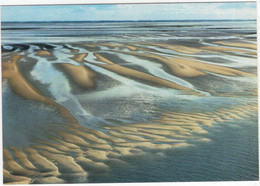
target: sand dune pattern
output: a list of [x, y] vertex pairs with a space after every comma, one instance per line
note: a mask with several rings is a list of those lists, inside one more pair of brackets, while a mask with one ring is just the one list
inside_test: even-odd
[[[63, 130], [54, 131], [56, 135], [51, 136], [45, 140], [35, 140], [30, 146], [23, 148], [12, 146], [3, 150], [4, 162], [4, 182], [8, 184], [53, 183], [65, 183], [69, 180], [75, 182], [87, 182], [88, 172], [105, 171], [110, 169], [106, 163], [110, 160], [120, 160], [120, 156], [143, 155], [152, 150], [162, 150], [170, 148], [184, 148], [193, 145], [195, 141], [210, 142], [209, 138], [205, 137], [208, 132], [207, 128], [219, 124], [223, 124], [227, 121], [234, 120], [243, 120], [252, 113], [257, 112], [257, 104], [253, 98], [251, 102], [235, 106], [225, 106], [214, 111], [201, 112], [164, 111], [155, 119], [151, 119], [147, 122], [137, 122], [118, 126], [104, 125], [101, 131], [82, 127], [72, 112], [54, 100], [47, 97], [29, 83], [19, 70], [18, 63], [22, 64], [21, 60], [29, 53], [26, 50], [22, 51], [2, 52], [2, 73], [3, 79], [7, 79], [13, 92], [26, 99], [40, 102], [55, 107], [63, 117], [69, 120], [70, 124], [64, 126]], [[71, 44], [70, 50], [72, 63], [58, 61], [59, 69], [69, 77], [71, 81], [86, 92], [96, 89], [96, 81], [100, 72], [94, 70], [89, 64], [104, 69], [121, 76], [152, 86], [172, 89], [180, 91], [184, 94], [196, 96], [207, 96], [200, 91], [144, 71], [135, 69], [130, 66], [104, 54], [104, 47], [108, 47], [106, 53], [112, 55], [116, 53], [135, 57], [166, 66], [170, 75], [180, 78], [192, 78], [214, 74], [226, 76], [242, 76], [257, 77], [253, 73], [215, 64], [200, 62], [193, 57], [184, 58], [185, 54], [197, 54], [205, 52], [219, 53], [225, 46], [232, 47], [241, 47], [227, 50], [230, 54], [243, 51], [243, 47], [255, 50], [255, 46], [241, 43], [225, 43], [220, 41], [214, 43], [222, 46], [216, 47], [200, 47], [196, 48], [168, 44], [140, 43], [133, 44], [129, 43], [101, 43]], [[159, 55], [157, 50], [147, 47], [152, 45], [159, 48], [169, 49], [180, 54], [169, 57], [167, 53]], [[53, 50], [39, 50], [34, 53], [40, 58], [48, 58], [53, 56]], [[80, 52], [78, 48], [92, 49], [88, 52]], [[95, 61], [88, 58], [90, 54], [95, 57]], [[224, 96], [223, 93], [217, 96]]]

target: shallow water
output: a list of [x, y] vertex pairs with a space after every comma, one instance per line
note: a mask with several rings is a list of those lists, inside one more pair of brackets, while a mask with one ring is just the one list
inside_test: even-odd
[[3, 82], [2, 86], [3, 114], [4, 183], [17, 183], [124, 182], [203, 181], [258, 180], [258, 144], [256, 52], [256, 21], [184, 21], [182, 22], [74, 22], [2, 23], [2, 56]]

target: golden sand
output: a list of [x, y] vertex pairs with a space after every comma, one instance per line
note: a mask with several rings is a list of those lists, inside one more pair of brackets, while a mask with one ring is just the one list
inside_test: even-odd
[[129, 45], [125, 45], [126, 48], [132, 51], [136, 51], [141, 48], [135, 46]]
[[30, 158], [34, 163], [35, 164], [40, 167], [41, 167], [41, 169], [48, 171], [56, 171], [56, 175], [54, 176], [59, 176], [60, 174], [56, 165], [50, 161], [45, 157], [39, 154], [39, 152], [31, 148], [24, 148], [24, 151], [28, 153]]
[[68, 171], [72, 173], [75, 172], [84, 172], [87, 176], [87, 174], [76, 162], [75, 164], [74, 158], [70, 157], [72, 156], [67, 156], [65, 155], [52, 153], [45, 151], [39, 151], [40, 154], [48, 158], [53, 160], [59, 164], [59, 167], [62, 167], [62, 171]]
[[247, 53], [252, 55], [256, 55], [256, 53], [254, 52], [249, 52], [245, 50], [232, 48], [221, 46], [204, 46], [200, 48], [205, 49], [209, 51], [218, 52], [218, 51], [221, 52], [232, 52], [243, 53]]
[[38, 56], [51, 56], [52, 54], [48, 51], [44, 50], [40, 50], [36, 52]]
[[122, 155], [127, 156], [133, 155], [133, 152], [130, 151], [134, 148], [130, 147], [131, 148], [127, 147], [114, 147], [113, 149], [117, 151], [118, 153]]
[[[154, 140], [166, 140], [167, 138], [163, 136], [151, 134], [142, 132], [138, 132], [138, 130], [134, 131], [134, 132], [131, 130], [129, 130], [129, 127], [117, 127], [113, 128], [113, 130], [118, 131], [124, 134], [135, 134], [137, 136], [144, 136], [150, 138]], [[148, 141], [147, 139], [144, 141]]]
[[[20, 176], [39, 176], [40, 180], [34, 183], [49, 183], [48, 179], [62, 183], [64, 181], [57, 177], [61, 174], [64, 176], [68, 175], [76, 177], [86, 177], [88, 173], [80, 166], [82, 165], [98, 171], [99, 169], [103, 171], [109, 169], [105, 162], [111, 158], [115, 159], [121, 156], [142, 155], [149, 149], [184, 148], [191, 145], [186, 139], [204, 142], [210, 142], [210, 139], [192, 134], [196, 133], [202, 134], [208, 132], [198, 123], [204, 121], [208, 122], [211, 121], [211, 125], [215, 123], [217, 118], [221, 118], [222, 122], [232, 119], [236, 119], [236, 112], [242, 112], [244, 110], [249, 113], [251, 109], [257, 108], [257, 104], [249, 104], [227, 109], [219, 109], [214, 112], [196, 113], [190, 113], [169, 112], [165, 113], [158, 119], [152, 123], [135, 123], [122, 126], [108, 126], [104, 128], [110, 131], [106, 134], [100, 131], [86, 129], [73, 123], [70, 127], [66, 127], [67, 131], [58, 131], [57, 133], [63, 140], [57, 137], [49, 137], [56, 142], [43, 141], [37, 140], [41, 145], [32, 145], [33, 148], [25, 148], [24, 150], [28, 153], [28, 157], [17, 148], [11, 147], [14, 152], [15, 157], [24, 167], [17, 163], [12, 157], [11, 153], [4, 148], [5, 167], [9, 170]], [[23, 182], [31, 180], [15, 178], [8, 183], [12, 183], [16, 180]], [[28, 168], [32, 165], [37, 167], [36, 172]], [[38, 169], [48, 171], [44, 173], [38, 171]], [[5, 172], [7, 178], [13, 176]], [[70, 155], [73, 151], [75, 159]], [[87, 143], [84, 139], [91, 141], [91, 143]], [[57, 162], [55, 165], [52, 161]], [[90, 138], [85, 137], [91, 135]], [[41, 149], [39, 151], [35, 149]], [[25, 166], [29, 169], [24, 168]]]
[[[81, 152], [80, 147], [77, 147], [79, 148], [75, 150], [74, 148], [69, 147], [63, 144], [66, 143], [62, 141], [64, 140], [56, 139], [52, 139], [58, 143], [48, 142], [50, 141], [46, 141], [40, 140], [35, 142], [42, 144], [47, 147], [51, 147], [57, 149], [58, 151], [67, 152]], [[75, 146], [74, 143], [73, 146]], [[58, 144], [59, 143], [61, 144]]]
[[85, 89], [89, 88], [93, 88], [95, 86], [93, 78], [96, 77], [96, 73], [89, 68], [85, 66], [77, 66], [70, 64], [66, 63], [62, 63], [60, 64], [63, 68], [69, 75], [78, 86]]
[[222, 52], [233, 52], [246, 53], [244, 52], [254, 55], [256, 55], [257, 54], [253, 52], [249, 52], [245, 50], [241, 49], [230, 48], [224, 47], [226, 45], [227, 46], [234, 46], [248, 48], [252, 49], [256, 49], [257, 48], [255, 44], [240, 43], [236, 43], [218, 42], [214, 42], [212, 43], [218, 44], [225, 45], [223, 46], [206, 46], [196, 47], [198, 48], [184, 46], [180, 45], [166, 44], [161, 44], [155, 43], [157, 44], [151, 43], [141, 43], [139, 44], [158, 46], [167, 49], [169, 49], [180, 53], [187, 54], [198, 54], [202, 52], [213, 52], [217, 53]]
[[161, 130], [153, 129], [146, 129], [148, 128], [142, 129], [140, 127], [139, 131], [146, 133], [165, 136], [170, 136], [176, 138], [183, 138], [187, 136], [178, 134], [174, 131], [169, 130], [165, 130], [164, 128], [159, 129]]
[[84, 46], [92, 48], [99, 48], [97, 46], [88, 44], [81, 44]]
[[87, 57], [88, 54], [86, 53], [79, 53], [72, 58], [71, 59], [77, 62], [82, 63], [84, 61], [85, 57]]
[[28, 159], [26, 154], [17, 148], [15, 147], [10, 147], [10, 150], [11, 148], [14, 152], [14, 157], [20, 162], [22, 166], [28, 169], [35, 170], [37, 169]]
[[[64, 131], [56, 131], [57, 135], [49, 137], [47, 141], [39, 140], [28, 148], [24, 148], [24, 152], [16, 147], [10, 147], [10, 151], [3, 149], [4, 161], [4, 178], [10, 183], [65, 183], [59, 176], [64, 176], [87, 177], [87, 172], [82, 168], [85, 167], [107, 169], [106, 160], [115, 159], [123, 155], [133, 155], [144, 154], [147, 149], [155, 149], [182, 148], [190, 145], [189, 140], [209, 142], [211, 140], [200, 135], [207, 132], [204, 126], [211, 126], [220, 121], [225, 121], [235, 119], [243, 119], [249, 113], [258, 109], [257, 103], [225, 109], [216, 110], [215, 112], [195, 113], [168, 112], [160, 115], [159, 119], [154, 119], [147, 123], [135, 123], [122, 126], [105, 126], [103, 131], [107, 130], [108, 132], [86, 129], [80, 126], [70, 112], [65, 108], [50, 99], [43, 96], [26, 80], [20, 72], [17, 64], [22, 57], [19, 52], [5, 56], [3, 63], [3, 78], [7, 78], [13, 91], [24, 98], [39, 101], [56, 107], [64, 117], [70, 119], [71, 123], [70, 127], [65, 127]], [[199, 62], [192, 58], [185, 59], [178, 57], [166, 57], [147, 52], [148, 53], [122, 52], [131, 55], [154, 59], [167, 66], [175, 76], [187, 77], [206, 76], [209, 72], [224, 75], [234, 76], [239, 75], [256, 76], [256, 75], [229, 68], [216, 65]], [[94, 64], [106, 69], [122, 75], [132, 77], [175, 89], [184, 90], [196, 94], [196, 92], [187, 88], [169, 81], [129, 68], [118, 65], [99, 54], [95, 54], [98, 60], [107, 64]], [[83, 87], [90, 88], [94, 86], [94, 82], [95, 72], [84, 66], [78, 66], [62, 63], [63, 68], [73, 80], [74, 82]], [[226, 48], [222, 46], [219, 47], [197, 48], [175, 45], [170, 45], [158, 44], [157, 46], [174, 50], [181, 53], [185, 53], [194, 54], [205, 51], [212, 51], [217, 52]], [[109, 43], [104, 45], [111, 47], [123, 47], [133, 51], [147, 51], [150, 50], [132, 45], [115, 44]], [[81, 64], [85, 59], [87, 55], [86, 53], [78, 53], [80, 50], [74, 50], [75, 56], [70, 58]], [[48, 56], [53, 55], [48, 51], [38, 51], [36, 55], [43, 56]], [[244, 52], [246, 51], [235, 49], [228, 49], [229, 52]], [[86, 47], [97, 48], [97, 46], [85, 44]], [[215, 43], [229, 46], [231, 43]], [[30, 178], [37, 178], [36, 182]], [[253, 47], [248, 45], [247, 48]], [[238, 44], [231, 44], [235, 46]]]
[[108, 159], [107, 155], [109, 151], [99, 150], [88, 149], [85, 153], [86, 155], [92, 158], [100, 160], [106, 160]]
[[49, 146], [41, 145], [32, 144], [31, 147], [35, 149], [47, 150], [48, 151], [54, 153], [60, 154], [64, 154], [65, 152], [60, 151], [54, 148]]
[[65, 181], [61, 179], [54, 176], [48, 176], [50, 177], [37, 178], [36, 182], [34, 183], [39, 184], [56, 184], [65, 183]]
[[111, 131], [109, 131], [109, 134], [113, 135], [113, 136], [129, 140], [134, 141], [147, 141], [147, 139], [141, 137], [136, 135], [132, 135], [122, 134], [121, 132], [121, 134], [117, 132]]
[[45, 103], [56, 107], [64, 117], [69, 119], [73, 122], [77, 121], [76, 120], [68, 110], [50, 99], [43, 96], [23, 77], [19, 71], [17, 64], [18, 62], [23, 56], [19, 55], [15, 55], [10, 58], [11, 62], [7, 63], [2, 63], [2, 75], [3, 79], [8, 79], [10, 85], [13, 91], [17, 94], [27, 99], [33, 100]]
[[157, 46], [168, 49], [173, 50], [180, 53], [189, 54], [197, 54], [204, 51], [203, 49], [190, 47], [179, 45], [166, 44], [150, 43], [141, 43], [147, 45], [152, 45]]
[[138, 51], [138, 50], [142, 51], [146, 51], [155, 52], [156, 50], [143, 47], [131, 45], [125, 45], [126, 47], [127, 48], [132, 51]]
[[126, 141], [115, 137], [113, 137], [111, 136], [106, 134], [103, 132], [97, 130], [93, 130], [87, 129], [79, 125], [73, 125], [73, 127], [77, 128], [82, 131], [84, 131], [88, 133], [92, 134], [101, 139], [106, 140], [107, 140], [113, 143], [116, 142], [124, 142]]
[[194, 77], [198, 76], [207, 75], [206, 71], [207, 72], [210, 72], [218, 74], [231, 76], [240, 75], [244, 75], [249, 76], [256, 77], [256, 75], [249, 73], [244, 72], [227, 67], [225, 67], [217, 65], [209, 64], [201, 62], [198, 62], [194, 60], [180, 58], [174, 57], [165, 57], [161, 56], [151, 53], [142, 53], [124, 52], [120, 52], [123, 53], [128, 54], [136, 56], [141, 56], [143, 57], [155, 59], [164, 64], [167, 65], [173, 74], [174, 75], [181, 77]]
[[141, 72], [136, 70], [125, 67], [118, 65], [103, 57], [99, 54], [94, 54], [98, 59], [99, 61], [107, 63], [108, 64], [94, 64], [96, 65], [112, 71], [118, 73], [118, 74], [127, 76], [143, 80], [165, 86], [171, 88], [181, 90], [186, 90], [187, 92], [199, 95], [201, 94], [197, 92], [188, 88], [175, 83], [158, 77]]
[[62, 131], [58, 131], [57, 134], [61, 136], [65, 141], [73, 144], [84, 146], [89, 146], [89, 143], [88, 143], [80, 137], [79, 137], [76, 135], [70, 134], [66, 132]]
[[97, 143], [105, 144], [107, 143], [106, 141], [99, 138], [98, 138], [90, 133], [87, 133], [71, 127], [67, 127], [67, 130], [71, 131], [81, 137], [87, 140]]
[[39, 175], [39, 172], [38, 172], [34, 170], [27, 169], [23, 167], [14, 160], [13, 159], [9, 151], [5, 149], [3, 149], [3, 155], [5, 162], [5, 167], [10, 171], [15, 174], [19, 174], [18, 175], [31, 177], [32, 176]]
[[9, 183], [4, 183], [7, 184], [27, 184], [31, 183], [31, 178], [30, 178], [23, 176], [13, 175], [8, 171], [4, 169], [3, 168], [3, 173], [4, 179], [8, 180], [11, 182]]
[[120, 47], [121, 45], [120, 44], [106, 43], [96, 43], [97, 45], [101, 45], [111, 47], [111, 48]]
[[85, 165], [86, 166], [94, 167], [96, 168], [107, 169], [109, 168], [105, 163], [91, 160], [91, 159], [84, 157], [83, 154], [78, 154], [76, 158], [75, 158], [77, 162], [78, 162]]
[[220, 44], [222, 45], [231, 46], [245, 48], [257, 50], [257, 46], [256, 44], [248, 43], [241, 43], [229, 42], [217, 41], [212, 43], [216, 44]]
[[57, 138], [53, 138], [53, 140], [59, 143], [65, 148], [71, 150], [73, 149], [74, 152], [78, 151], [79, 149], [80, 151], [80, 147], [77, 145], [72, 143], [66, 142], [63, 140]]

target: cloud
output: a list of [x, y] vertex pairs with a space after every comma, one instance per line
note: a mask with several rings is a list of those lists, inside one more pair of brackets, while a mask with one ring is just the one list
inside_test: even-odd
[[161, 4], [125, 4], [103, 5], [81, 5], [47, 6], [2, 6], [2, 20], [5, 21], [77, 21], [110, 20], [181, 20], [186, 19], [190, 20], [195, 19], [256, 19], [256, 3], [244, 3], [183, 3]]

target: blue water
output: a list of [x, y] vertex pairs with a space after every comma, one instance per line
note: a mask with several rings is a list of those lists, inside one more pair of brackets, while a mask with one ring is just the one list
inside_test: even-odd
[[[212, 46], [215, 41], [256, 44], [256, 20], [239, 20], [231, 21], [224, 20], [220, 21], [184, 21], [98, 22], [2, 22], [2, 55], [3, 59], [16, 52], [20, 52], [24, 56], [19, 62], [19, 69], [26, 80], [41, 94], [67, 109], [76, 119], [78, 124], [86, 128], [102, 131], [110, 131], [103, 126], [123, 126], [134, 123], [150, 123], [152, 119], [159, 119], [164, 112], [195, 113], [217, 112], [220, 108], [232, 109], [248, 103], [257, 103], [257, 78], [246, 76], [226, 76], [211, 72], [206, 76], [188, 78], [175, 75], [164, 65], [147, 57], [141, 58], [119, 52], [134, 52], [146, 53], [147, 50], [133, 51], [123, 46], [132, 45], [152, 50], [152, 54], [169, 57], [192, 58], [200, 62], [223, 66], [249, 73], [256, 74], [257, 61], [254, 49], [246, 49], [243, 53], [222, 51], [217, 53], [204, 51], [196, 54], [189, 54], [151, 45], [154, 43], [173, 44], [196, 48]], [[192, 146], [162, 150], [149, 149], [145, 155], [121, 156], [116, 159], [110, 158], [104, 162], [109, 166], [108, 170], [97, 170], [82, 166], [88, 173], [88, 182], [93, 183], [138, 182], [216, 181], [259, 180], [258, 149], [258, 116], [256, 112], [251, 112], [248, 117], [215, 123], [212, 127], [202, 126], [208, 134], [193, 134], [198, 138], [209, 138], [209, 142], [197, 141], [187, 136], [187, 140]], [[26, 99], [15, 93], [7, 80], [4, 80], [2, 93], [3, 103], [3, 147], [16, 146], [20, 148], [26, 147], [37, 143], [35, 139], [51, 140], [52, 136], [62, 139], [56, 132], [65, 128], [69, 122], [62, 117], [54, 106]], [[98, 66], [101, 62], [93, 56], [97, 53], [107, 55], [110, 60], [119, 65], [168, 80], [201, 93], [203, 96], [191, 95], [184, 91], [172, 89], [136, 78], [118, 73]], [[81, 89], [59, 65], [62, 63], [87, 67], [97, 74], [94, 82], [96, 86], [92, 89]], [[82, 63], [77, 62], [72, 58], [79, 53], [86, 53], [87, 55]], [[36, 53], [40, 50], [51, 52], [51, 56], [40, 56]], [[70, 180], [69, 176], [62, 176], [66, 182], [80, 182], [80, 179]], [[101, 43], [119, 44], [119, 47], [109, 47]], [[98, 49], [88, 48], [83, 44], [96, 45]], [[233, 49], [241, 49], [241, 47], [233, 47]]]
[[[174, 182], [197, 181], [251, 181], [259, 179], [258, 148], [258, 132], [257, 119], [256, 120], [246, 121], [235, 120], [213, 128], [209, 129], [210, 133], [208, 136], [213, 141], [204, 143], [195, 143], [194, 146], [180, 149], [170, 149], [163, 151], [151, 152], [150, 155], [125, 158], [121, 159], [126, 162], [128, 163], [122, 164], [111, 161], [111, 169], [109, 172], [96, 174], [89, 177], [90, 182], [94, 182], [98, 183], [105, 182], [109, 183], [114, 182]], [[257, 118], [254, 113], [251, 117]]]

